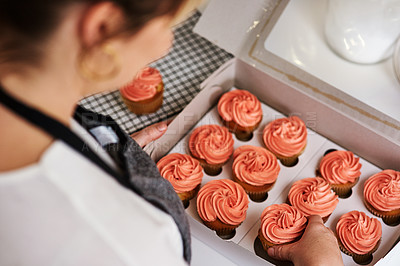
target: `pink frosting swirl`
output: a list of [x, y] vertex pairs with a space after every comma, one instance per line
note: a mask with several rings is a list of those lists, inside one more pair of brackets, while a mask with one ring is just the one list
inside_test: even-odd
[[261, 121], [262, 115], [261, 103], [259, 101], [254, 95], [247, 91], [243, 90], [234, 90], [224, 94], [220, 99], [218, 103], [218, 111], [223, 120], [228, 121], [233, 121], [237, 124], [243, 127], [250, 127], [255, 125]]
[[277, 178], [280, 171], [280, 167], [278, 163], [277, 159], [272, 153], [267, 150], [263, 148], [249, 145], [245, 145], [240, 147], [234, 151], [234, 160], [232, 168], [237, 178], [241, 181], [254, 186], [260, 186], [268, 184], [275, 182]]
[[218, 219], [222, 222], [229, 225], [237, 225], [241, 223], [245, 220], [249, 202], [248, 196], [243, 188], [239, 184], [228, 179], [222, 179], [218, 180], [214, 180], [209, 182], [200, 189], [197, 199], [197, 208], [200, 218], [205, 221], [211, 222]]
[[311, 178], [306, 178], [296, 181], [292, 186], [289, 192], [288, 197], [291, 205], [297, 207], [305, 216], [314, 215], [319, 215], [322, 217], [326, 217], [332, 213], [336, 207], [339, 201], [337, 196], [331, 189], [329, 184], [322, 178], [316, 177]]
[[189, 148], [191, 152], [194, 157], [206, 160], [207, 163], [212, 164], [221, 164], [227, 161], [231, 155], [233, 151], [233, 147], [234, 141], [232, 135], [227, 128], [217, 125], [204, 125], [195, 129], [192, 133], [189, 139]]
[[319, 170], [323, 178], [331, 184], [339, 184], [354, 183], [361, 174], [360, 170], [362, 165], [359, 162], [359, 158], [356, 158], [351, 151], [334, 151], [324, 156], [320, 163]]
[[264, 210], [261, 216], [261, 231], [266, 240], [274, 244], [281, 244], [293, 242], [301, 237], [306, 227], [307, 221], [306, 217], [296, 208], [284, 203], [282, 204], [275, 204], [268, 207]]
[[376, 209], [382, 211], [390, 211], [400, 209], [400, 172], [393, 170], [384, 170], [372, 176], [365, 182], [364, 187], [364, 196], [365, 200], [369, 203]]
[[162, 77], [160, 73], [157, 69], [149, 67], [145, 67], [147, 68], [142, 69], [130, 83], [120, 89], [120, 93], [129, 100], [134, 101], [141, 101], [152, 98], [161, 88], [159, 86], [162, 82]]
[[182, 193], [193, 190], [201, 183], [203, 176], [203, 172], [199, 162], [190, 156], [185, 154], [173, 153], [164, 157], [158, 161], [157, 166], [162, 176], [170, 182], [177, 193]]
[[356, 211], [352, 211], [341, 216], [337, 224], [336, 229], [337, 234], [341, 242], [346, 249], [351, 252], [356, 254], [363, 255], [368, 253], [372, 251], [377, 244], [381, 238], [382, 234], [382, 229], [381, 224], [378, 219], [372, 218], [368, 216], [363, 212]]
[[302, 152], [306, 145], [307, 141], [307, 131], [306, 127], [304, 123], [299, 117], [295, 116], [290, 116], [292, 117], [277, 119], [271, 122], [264, 128], [263, 135], [263, 140], [266, 146], [270, 151], [274, 153], [285, 157], [289, 157], [293, 156]]

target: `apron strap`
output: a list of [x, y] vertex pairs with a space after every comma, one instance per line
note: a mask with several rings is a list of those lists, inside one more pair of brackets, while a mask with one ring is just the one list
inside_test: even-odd
[[[189, 224], [181, 201], [173, 189], [172, 185], [165, 179], [160, 176], [158, 170], [156, 175], [156, 167], [154, 163], [148, 156], [144, 157], [138, 152], [133, 152], [139, 149], [144, 153], [134, 141], [127, 138], [117, 124], [106, 117], [99, 115], [90, 120], [90, 116], [96, 116], [96, 114], [78, 106], [75, 113], [75, 119], [90, 128], [97, 125], [95, 119], [107, 119], [103, 122], [113, 128], [121, 141], [120, 146], [126, 147], [119, 150], [118, 156], [123, 156], [124, 160], [123, 174], [116, 171], [107, 164], [78, 137], [72, 130], [61, 123], [36, 109], [21, 102], [6, 93], [0, 85], [0, 102], [22, 118], [46, 132], [53, 137], [64, 142], [76, 151], [84, 156], [117, 180], [121, 185], [131, 190], [158, 208], [171, 215], [176, 223], [181, 234], [184, 246], [184, 257], [187, 262], [190, 262], [191, 254], [191, 243]], [[131, 179], [138, 175], [143, 178]]]

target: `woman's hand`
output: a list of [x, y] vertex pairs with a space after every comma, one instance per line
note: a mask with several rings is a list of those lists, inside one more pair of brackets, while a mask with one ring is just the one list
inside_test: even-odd
[[308, 225], [301, 239], [293, 244], [272, 247], [268, 249], [268, 255], [273, 258], [280, 260], [285, 260], [292, 261], [296, 266], [309, 265], [307, 266], [318, 265], [328, 265], [337, 266], [343, 265], [342, 257], [338, 245], [337, 240], [333, 232], [329, 228], [325, 227], [321, 217], [317, 215], [313, 215], [308, 218]]
[[149, 143], [159, 138], [166, 132], [167, 128], [167, 122], [163, 121], [149, 126], [139, 131], [132, 134], [131, 136], [142, 148]]

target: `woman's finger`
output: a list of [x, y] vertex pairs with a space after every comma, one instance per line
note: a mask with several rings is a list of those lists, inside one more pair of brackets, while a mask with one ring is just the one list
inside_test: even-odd
[[288, 261], [292, 261], [293, 259], [293, 252], [292, 252], [294, 244], [290, 244], [286, 245], [281, 245], [275, 246], [268, 248], [267, 252], [269, 256], [275, 259], [279, 260]]
[[163, 121], [158, 123], [157, 123], [147, 127], [140, 131], [134, 133], [130, 136], [142, 147], [143, 147], [152, 141], [153, 141], [159, 138], [166, 132], [167, 128], [167, 123]]

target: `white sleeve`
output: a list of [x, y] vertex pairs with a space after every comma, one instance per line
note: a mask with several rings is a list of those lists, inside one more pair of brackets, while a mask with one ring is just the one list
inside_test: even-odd
[[38, 165], [0, 175], [0, 265], [55, 265], [59, 266], [80, 265], [185, 265], [181, 236], [175, 223], [171, 217], [120, 185], [112, 178], [61, 142], [56, 141], [45, 153]]

